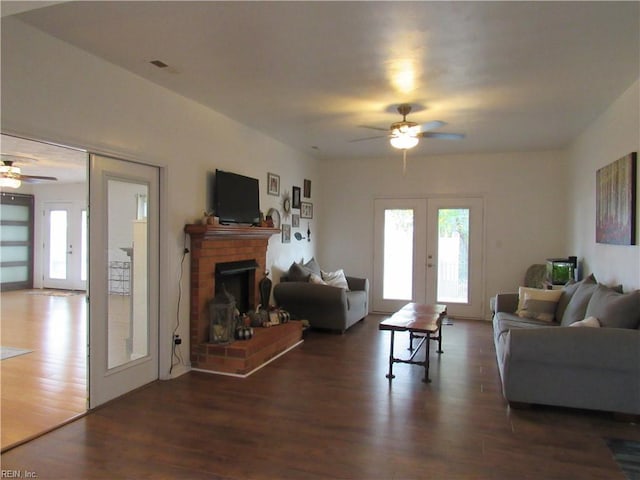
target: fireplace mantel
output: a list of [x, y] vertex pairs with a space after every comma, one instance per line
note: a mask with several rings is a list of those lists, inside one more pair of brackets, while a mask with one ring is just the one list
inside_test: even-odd
[[212, 239], [220, 237], [235, 239], [249, 238], [256, 239], [269, 239], [272, 235], [281, 233], [279, 228], [226, 225], [214, 224], [216, 225], [202, 224], [187, 224], [183, 230], [190, 235], [192, 239]]

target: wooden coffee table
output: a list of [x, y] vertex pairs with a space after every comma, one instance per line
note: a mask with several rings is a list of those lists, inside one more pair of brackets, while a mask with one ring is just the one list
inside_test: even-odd
[[[382, 321], [379, 326], [379, 330], [386, 330], [391, 332], [389, 363], [389, 371], [386, 377], [391, 381], [393, 377], [393, 363], [406, 363], [424, 366], [425, 372], [423, 381], [429, 383], [429, 340], [438, 340], [438, 348], [437, 353], [442, 353], [442, 321], [446, 317], [447, 309], [445, 305], [439, 304], [429, 305], [425, 304], [409, 303], [389, 318]], [[408, 332], [410, 336], [410, 345], [409, 349], [412, 353], [409, 359], [394, 358], [394, 346], [395, 332]], [[426, 345], [425, 361], [415, 361], [414, 358], [422, 346]], [[414, 338], [419, 338], [420, 342], [414, 350], [413, 344]]]

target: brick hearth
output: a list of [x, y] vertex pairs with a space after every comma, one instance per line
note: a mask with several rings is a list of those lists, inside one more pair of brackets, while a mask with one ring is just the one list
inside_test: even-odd
[[219, 372], [245, 374], [299, 342], [302, 336], [302, 330], [299, 321], [266, 329], [258, 328], [253, 339], [245, 341], [237, 341], [228, 346], [221, 346], [208, 343], [209, 337], [209, 312], [208, 305], [215, 293], [215, 264], [254, 259], [258, 265], [253, 282], [249, 281], [249, 304], [254, 309], [259, 303], [259, 283], [265, 270], [268, 241], [273, 234], [279, 233], [279, 229], [258, 227], [245, 227], [214, 225], [185, 225], [185, 232], [189, 234], [191, 239], [191, 267], [190, 324], [191, 364], [193, 368]]

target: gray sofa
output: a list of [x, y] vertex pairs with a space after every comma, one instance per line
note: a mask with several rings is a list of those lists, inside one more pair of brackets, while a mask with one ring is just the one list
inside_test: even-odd
[[274, 288], [274, 298], [278, 306], [286, 310], [291, 314], [292, 318], [309, 320], [310, 327], [338, 331], [342, 333], [368, 315], [369, 295], [369, 283], [367, 279], [349, 276], [345, 276], [346, 282], [345, 288], [317, 283], [313, 281], [311, 275], [322, 278], [322, 273], [313, 259], [303, 265], [294, 263], [287, 274], [281, 277], [280, 282]]
[[[522, 404], [539, 404], [597, 410], [636, 415], [640, 415], [640, 291], [623, 294], [599, 284], [591, 277], [564, 288], [557, 303], [552, 321], [523, 317], [516, 314], [519, 298], [517, 293], [497, 294], [493, 323], [495, 348], [504, 397], [514, 406]], [[595, 322], [602, 327], [577, 326]]]

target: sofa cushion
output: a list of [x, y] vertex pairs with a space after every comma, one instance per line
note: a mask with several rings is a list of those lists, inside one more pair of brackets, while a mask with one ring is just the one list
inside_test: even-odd
[[561, 319], [561, 326], [568, 326], [575, 322], [583, 320], [587, 316], [586, 313], [587, 307], [590, 299], [597, 286], [594, 278], [593, 282], [585, 280], [579, 286], [571, 298], [567, 306]]
[[295, 262], [293, 262], [289, 269], [288, 273], [288, 277], [289, 281], [298, 282], [308, 282], [311, 274], [311, 272], [301, 265]]
[[619, 293], [615, 290], [602, 285], [598, 285], [593, 294], [588, 304], [586, 312], [586, 316], [592, 316], [597, 317], [603, 327], [635, 329], [639, 328], [640, 322], [640, 290], [633, 291], [625, 294]]
[[348, 290], [349, 286], [343, 269], [340, 269], [334, 272], [322, 272], [322, 280], [326, 282], [328, 285]]
[[311, 273], [309, 277], [309, 283], [317, 284], [322, 285], [327, 285], [327, 283], [319, 276], [314, 273]]
[[570, 327], [588, 327], [597, 328], [601, 326], [601, 325], [599, 321], [596, 317], [591, 316], [586, 318], [585, 319], [571, 324]]
[[562, 290], [554, 290], [540, 289], [524, 287], [519, 287], [519, 301], [517, 315], [522, 318], [528, 318], [550, 322], [554, 320], [557, 303], [562, 293]]
[[321, 270], [319, 265], [313, 256], [308, 262], [304, 264], [304, 268], [306, 268], [309, 272], [321, 277]]
[[581, 284], [586, 283], [591, 283], [595, 284], [596, 282], [595, 276], [592, 274], [587, 277], [579, 282], [575, 282], [571, 281], [564, 286], [562, 290], [562, 294], [558, 302], [555, 318], [557, 322], [561, 322], [565, 311], [571, 299]]

